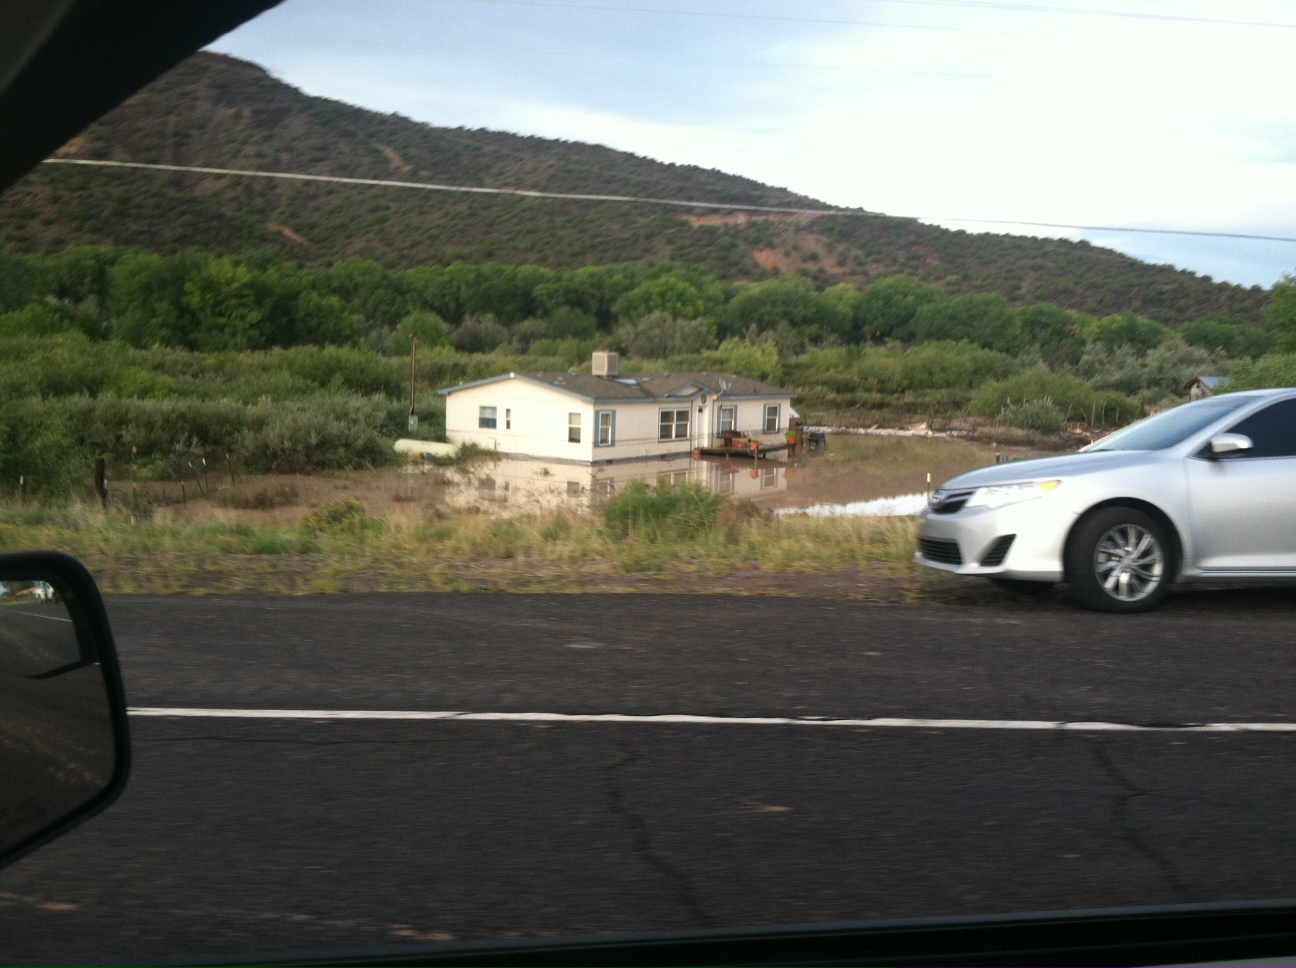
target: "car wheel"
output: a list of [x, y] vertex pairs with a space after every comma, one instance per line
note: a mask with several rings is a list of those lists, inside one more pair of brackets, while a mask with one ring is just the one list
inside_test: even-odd
[[1035, 597], [1041, 595], [1053, 587], [1057, 583], [1048, 581], [1017, 579], [1001, 577], [990, 577], [990, 582], [1000, 589], [1017, 594]]
[[1132, 508], [1113, 507], [1098, 511], [1081, 520], [1071, 538], [1066, 551], [1066, 571], [1074, 595], [1082, 604], [1098, 610], [1117, 613], [1143, 612], [1155, 608], [1165, 596], [1175, 573], [1174, 553], [1164, 527], [1149, 515]]

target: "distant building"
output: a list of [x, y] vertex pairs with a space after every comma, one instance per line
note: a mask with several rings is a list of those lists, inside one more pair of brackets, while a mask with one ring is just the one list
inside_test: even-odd
[[1191, 400], [1197, 400], [1212, 396], [1216, 388], [1222, 381], [1224, 377], [1214, 376], [1197, 376], [1185, 386], [1189, 393]]
[[471, 443], [507, 456], [589, 463], [689, 455], [696, 448], [722, 447], [726, 436], [741, 435], [766, 447], [784, 442], [795, 393], [731, 373], [618, 374], [616, 353], [594, 353], [593, 373], [510, 373], [439, 390], [446, 398], [447, 440], [456, 445]]

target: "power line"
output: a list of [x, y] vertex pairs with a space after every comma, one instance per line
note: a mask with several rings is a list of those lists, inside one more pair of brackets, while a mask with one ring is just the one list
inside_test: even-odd
[[959, 218], [942, 218], [921, 216], [918, 220], [928, 222], [954, 222], [968, 224], [1018, 225], [1035, 227], [1068, 229], [1098, 232], [1111, 232], [1141, 234], [1178, 235], [1200, 237], [1211, 237], [1296, 243], [1296, 237], [1269, 236], [1254, 234], [1211, 231], [1199, 231], [1095, 225], [1070, 225], [1054, 223], [1014, 220]]
[[512, 196], [563, 200], [649, 204], [679, 207], [801, 215], [872, 215], [862, 210], [804, 208], [723, 203], [628, 196], [578, 193], [563, 193], [521, 189], [449, 185], [445, 184], [279, 172], [84, 159], [50, 158], [43, 163], [205, 174], [295, 180], [459, 193]]
[[1258, 234], [1058, 223], [1003, 219], [951, 218], [936, 216], [898, 216], [872, 212], [857, 208], [810, 208], [729, 203], [617, 195], [554, 192], [509, 188], [497, 188], [296, 173], [86, 159], [50, 158], [44, 164], [65, 165], [291, 180], [444, 192], [579, 201], [658, 205], [683, 208], [825, 217], [859, 217], [916, 222], [953, 222], [969, 224], [1015, 225], [1080, 231], [1224, 238], [1291, 243], [1296, 243], [1296, 237], [1272, 236]]
[[[889, 23], [885, 21], [772, 14], [722, 12], [717, 11], [654, 8], [557, 0], [459, 0], [472, 3], [615, 12], [741, 20], [870, 26], [884, 28], [984, 33], [1018, 33], [1014, 31], [933, 25]], [[1091, 16], [1120, 19], [1284, 29], [1296, 29], [1296, 23], [1250, 21], [1114, 10], [1087, 10], [1071, 7], [1055, 7], [1039, 4], [999, 2], [995, 0], [869, 0], [875, 2], [894, 4], [990, 9], [1073, 16]]]

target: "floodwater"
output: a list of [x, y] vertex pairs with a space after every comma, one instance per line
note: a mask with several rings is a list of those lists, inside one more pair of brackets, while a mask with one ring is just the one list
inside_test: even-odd
[[[803, 513], [818, 516], [911, 515], [921, 510], [929, 490], [955, 475], [997, 462], [994, 448], [953, 438], [855, 435], [830, 435], [824, 448], [779, 454], [757, 461], [745, 458], [676, 458], [594, 465], [503, 458], [448, 475], [443, 498], [448, 506], [503, 515], [558, 509], [576, 511], [593, 510], [637, 481], [648, 485], [694, 483], [735, 498], [750, 500], [781, 515]], [[1004, 458], [1036, 455], [1025, 451], [1003, 452]]]
[[1042, 456], [1042, 452], [1016, 448], [996, 448], [955, 438], [854, 435], [832, 435], [823, 451], [804, 451], [796, 456], [785, 472], [789, 486], [768, 504], [780, 515], [802, 513], [814, 516], [888, 516], [917, 514], [925, 504], [929, 492], [956, 475], [996, 463], [997, 458], [1008, 460]]

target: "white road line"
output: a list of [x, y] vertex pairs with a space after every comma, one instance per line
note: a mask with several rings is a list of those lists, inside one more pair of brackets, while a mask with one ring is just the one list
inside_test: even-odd
[[24, 611], [21, 610], [14, 613], [28, 617], [71, 623], [73, 621], [69, 618]]
[[914, 729], [1161, 732], [1197, 732], [1220, 733], [1251, 732], [1296, 732], [1296, 723], [1187, 723], [1180, 725], [1142, 725], [1129, 723], [1008, 720], [890, 718], [854, 719], [720, 716], [677, 714], [652, 715], [479, 712], [447, 711], [263, 709], [234, 709], [167, 707], [131, 707], [131, 716], [163, 718], [317, 720], [364, 720], [530, 722], [733, 725], [748, 726], [792, 726]]

